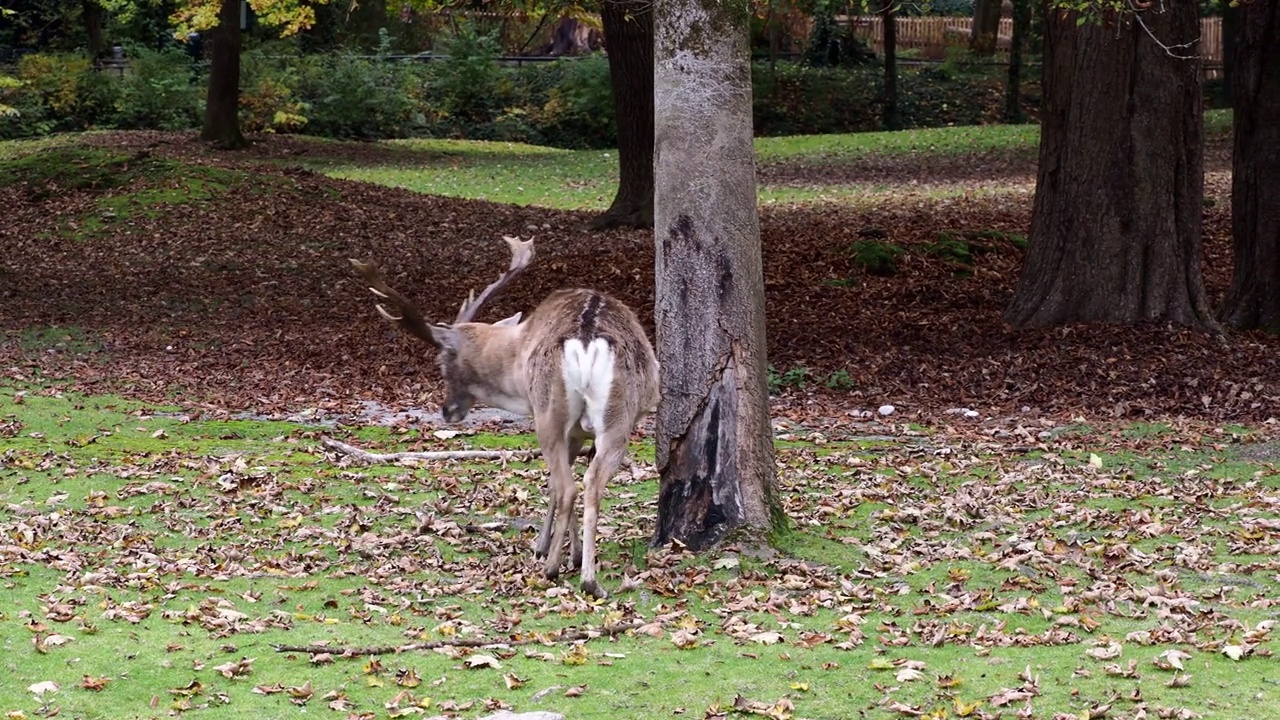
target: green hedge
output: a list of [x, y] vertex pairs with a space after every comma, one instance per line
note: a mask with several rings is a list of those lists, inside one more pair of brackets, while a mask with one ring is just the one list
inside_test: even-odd
[[[602, 55], [512, 68], [496, 63], [497, 47], [488, 37], [464, 32], [448, 47], [449, 59], [421, 63], [343, 54], [308, 55], [270, 44], [245, 52], [242, 61], [242, 121], [247, 132], [298, 132], [338, 138], [377, 138], [423, 136], [508, 140], [571, 148], [606, 148], [616, 144], [607, 60]], [[67, 54], [30, 54], [4, 73], [19, 82], [0, 82], [0, 106], [17, 110], [17, 115], [0, 113], [0, 138], [95, 128], [142, 128], [179, 129], [197, 127], [203, 107], [205, 69], [180, 52], [132, 51], [126, 73], [95, 71], [83, 57]], [[784, 62], [754, 66], [755, 127], [758, 136], [856, 132], [881, 129], [882, 70], [878, 67], [822, 68]], [[1002, 92], [999, 74], [953, 64], [927, 69], [904, 69], [900, 74], [900, 116], [906, 128], [995, 122], [1001, 110]]]

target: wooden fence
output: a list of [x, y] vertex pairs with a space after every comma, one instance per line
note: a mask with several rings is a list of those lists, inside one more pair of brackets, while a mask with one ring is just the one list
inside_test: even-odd
[[[929, 59], [944, 59], [949, 45], [967, 46], [972, 19], [965, 17], [898, 17], [896, 24], [898, 49], [920, 50], [922, 55]], [[1222, 30], [1221, 17], [1201, 18], [1201, 37], [1200, 52], [1206, 66], [1220, 67], [1222, 62]], [[856, 33], [878, 53], [883, 52], [883, 24], [880, 16], [855, 16], [842, 19], [853, 24]], [[1004, 18], [1000, 21], [997, 42], [997, 52], [1007, 53], [1010, 47], [1012, 32], [1012, 19]]]

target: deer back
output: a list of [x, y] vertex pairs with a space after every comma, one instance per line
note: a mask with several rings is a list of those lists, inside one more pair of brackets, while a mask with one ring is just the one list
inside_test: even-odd
[[584, 289], [565, 289], [551, 293], [521, 325], [525, 338], [525, 373], [529, 380], [529, 397], [532, 413], [565, 411], [567, 422], [579, 422], [583, 430], [594, 435], [607, 427], [624, 427], [628, 433], [642, 415], [653, 410], [658, 401], [658, 367], [655, 353], [635, 313], [619, 300], [599, 291]]

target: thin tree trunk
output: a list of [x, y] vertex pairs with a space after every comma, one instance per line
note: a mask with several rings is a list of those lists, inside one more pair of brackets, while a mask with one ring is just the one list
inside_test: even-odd
[[901, 128], [898, 111], [898, 98], [896, 52], [896, 11], [894, 5], [895, 0], [885, 0], [880, 12], [883, 24], [884, 82], [884, 103], [882, 120], [886, 130], [897, 130]]
[[1257, 0], [1243, 7], [1233, 61], [1232, 87], [1234, 136], [1232, 220], [1235, 255], [1235, 272], [1220, 313], [1223, 323], [1239, 329], [1258, 329], [1280, 334], [1280, 3], [1275, 0]]
[[106, 48], [103, 31], [104, 8], [95, 0], [82, 0], [82, 14], [86, 30], [87, 42], [87, 52], [90, 58], [98, 58]]
[[1240, 20], [1245, 11], [1243, 7], [1239, 6], [1232, 7], [1230, 0], [1221, 0], [1222, 14], [1221, 26], [1222, 32], [1222, 60], [1223, 64], [1220, 103], [1220, 107], [1232, 107], [1233, 64], [1236, 51], [1236, 45], [1240, 30]]
[[990, 56], [995, 54], [1003, 0], [974, 0], [974, 16], [971, 28], [970, 45], [970, 53], [976, 56]]
[[[1203, 329], [1217, 329], [1204, 293], [1200, 270], [1203, 181], [1203, 121], [1200, 59], [1172, 57], [1128, 16], [1077, 26], [1075, 16], [1054, 10], [1045, 13], [1045, 98], [1036, 192], [1028, 253], [1005, 320], [1020, 327], [1094, 321], [1119, 324], [1162, 321]], [[1195, 3], [1165, 3], [1161, 13], [1157, 4], [1139, 14], [1154, 36], [1170, 46], [1195, 39], [1199, 32]]]
[[619, 227], [649, 228], [654, 225], [654, 29], [653, 6], [651, 0], [605, 0], [601, 13], [609, 64], [618, 139], [619, 187], [611, 208], [591, 222], [592, 229]]
[[1025, 116], [1021, 107], [1021, 80], [1023, 65], [1023, 51], [1030, 25], [1031, 17], [1030, 0], [1012, 0], [1012, 28], [1008, 76], [1006, 90], [1004, 117], [1006, 123], [1018, 123], [1025, 122]]
[[655, 429], [660, 485], [655, 545], [677, 540], [696, 550], [714, 545], [739, 526], [754, 528], [760, 537], [785, 523], [776, 489], [767, 398], [762, 260], [753, 151], [751, 73], [748, 42], [749, 4], [716, 0], [656, 0], [656, 188], [655, 212], [657, 349], [662, 369], [662, 388]]
[[212, 32], [211, 64], [205, 116], [201, 139], [225, 148], [244, 147], [247, 143], [240, 130], [238, 115], [241, 41], [240, 14], [240, 0], [222, 0], [219, 11], [219, 22]]

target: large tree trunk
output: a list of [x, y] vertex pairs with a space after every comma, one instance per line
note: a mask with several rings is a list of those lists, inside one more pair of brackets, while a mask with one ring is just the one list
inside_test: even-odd
[[238, 117], [241, 41], [240, 14], [240, 0], [222, 0], [219, 11], [219, 22], [212, 32], [211, 64], [205, 116], [201, 139], [226, 148], [242, 147], [247, 144], [241, 132]]
[[1022, 123], [1026, 119], [1021, 106], [1021, 81], [1023, 65], [1023, 52], [1031, 21], [1031, 11], [1030, 0], [1012, 0], [1012, 27], [1009, 65], [1006, 89], [1004, 117], [1006, 123]]
[[884, 4], [880, 11], [883, 27], [884, 81], [884, 102], [882, 120], [885, 130], [900, 130], [900, 122], [898, 110], [898, 98], [896, 52], [896, 12], [893, 0], [884, 0]]
[[753, 149], [751, 73], [748, 40], [749, 4], [709, 0], [657, 0], [656, 12], [656, 152], [657, 184], [655, 210], [657, 350], [662, 371], [662, 391], [656, 418], [657, 465], [661, 476], [655, 545], [677, 540], [696, 550], [714, 545], [736, 527], [747, 526], [764, 533], [785, 523], [775, 485], [766, 378], [763, 278]]
[[1220, 315], [1224, 323], [1240, 329], [1260, 329], [1280, 334], [1280, 3], [1275, 0], [1257, 0], [1243, 6], [1233, 61], [1232, 86], [1234, 137], [1232, 220], [1236, 269]]
[[618, 139], [619, 187], [611, 208], [591, 222], [592, 229], [619, 227], [649, 228], [654, 226], [654, 32], [653, 4], [648, 0], [605, 0], [601, 14], [608, 58]]
[[990, 56], [995, 54], [1003, 0], [974, 0], [974, 18], [971, 26], [970, 51], [974, 56]]
[[[1044, 106], [1037, 183], [1029, 249], [1014, 296], [1004, 318], [1019, 328], [1091, 321], [1126, 324], [1160, 320], [1202, 329], [1216, 328], [1203, 289], [1200, 267], [1203, 184], [1203, 128], [1200, 60], [1170, 56], [1131, 16], [1077, 26], [1076, 15], [1052, 10], [1045, 12]], [[1170, 46], [1196, 39], [1199, 31], [1195, 2], [1176, 2], [1139, 12], [1153, 35]]]

